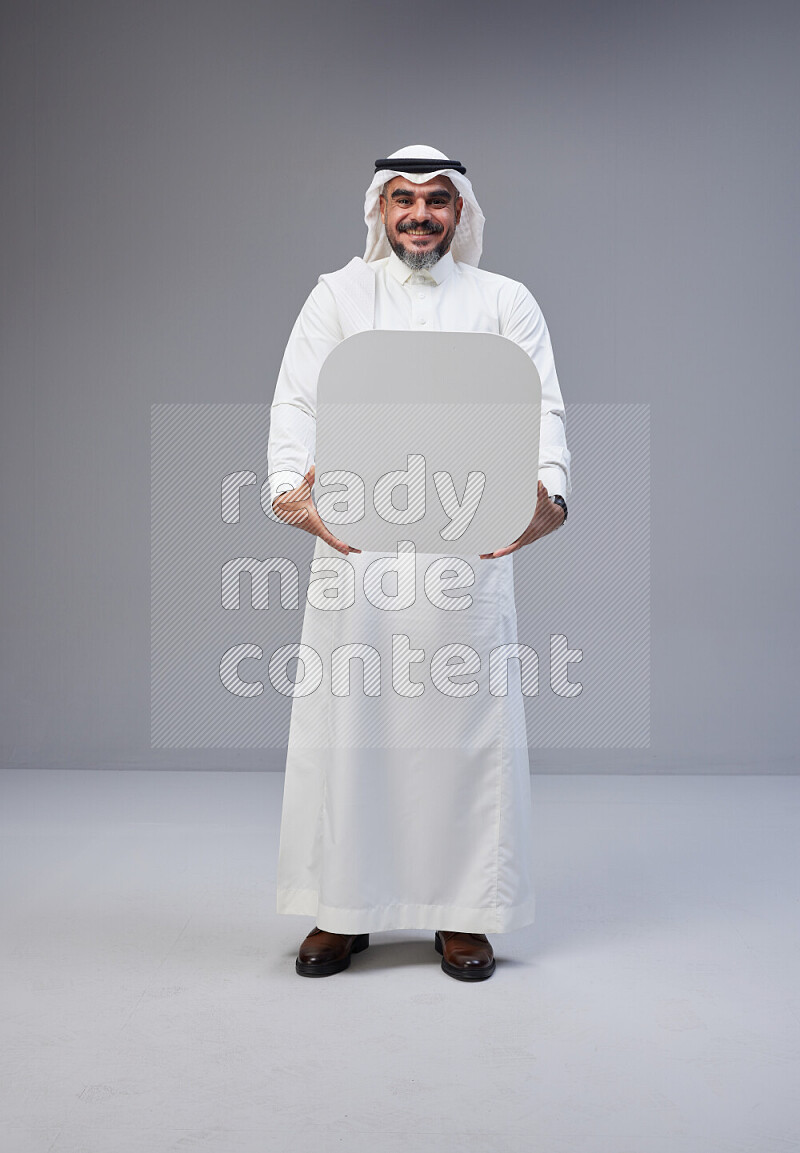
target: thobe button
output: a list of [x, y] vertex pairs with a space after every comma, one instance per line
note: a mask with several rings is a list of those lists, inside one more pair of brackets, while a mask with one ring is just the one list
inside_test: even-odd
[[427, 318], [423, 317], [419, 319], [419, 323], [424, 326], [427, 322]]
[[420, 291], [421, 292], [418, 292], [417, 296], [419, 300], [424, 300], [425, 296], [424, 292]]

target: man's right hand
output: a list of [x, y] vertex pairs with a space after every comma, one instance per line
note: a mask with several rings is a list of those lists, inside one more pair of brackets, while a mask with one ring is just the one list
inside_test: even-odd
[[360, 553], [361, 550], [349, 546], [334, 536], [324, 524], [312, 500], [311, 491], [315, 476], [315, 465], [312, 465], [306, 475], [303, 483], [297, 488], [278, 495], [272, 503], [273, 512], [283, 522], [298, 527], [320, 538], [332, 547], [347, 556], [350, 552]]

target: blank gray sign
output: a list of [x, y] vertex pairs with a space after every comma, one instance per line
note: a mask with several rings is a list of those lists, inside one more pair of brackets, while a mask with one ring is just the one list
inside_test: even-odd
[[511, 340], [497, 334], [374, 330], [357, 334], [340, 343], [324, 362], [318, 382], [315, 498], [321, 517], [335, 535], [363, 551], [394, 551], [400, 540], [411, 540], [419, 552], [470, 557], [509, 546], [528, 526], [536, 505], [541, 404], [541, 381], [531, 358]]

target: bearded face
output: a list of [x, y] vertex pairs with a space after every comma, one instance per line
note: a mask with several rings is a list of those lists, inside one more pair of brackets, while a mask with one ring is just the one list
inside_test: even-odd
[[432, 267], [450, 248], [460, 217], [463, 204], [453, 184], [447, 177], [440, 176], [421, 184], [416, 184], [401, 176], [393, 179], [386, 184], [380, 198], [380, 210], [388, 241], [393, 251], [407, 266], [417, 270]]

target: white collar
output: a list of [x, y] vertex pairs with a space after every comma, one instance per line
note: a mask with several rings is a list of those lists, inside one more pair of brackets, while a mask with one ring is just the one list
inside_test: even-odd
[[388, 259], [387, 269], [400, 284], [413, 283], [421, 283], [433, 281], [437, 285], [442, 283], [453, 272], [455, 263], [450, 251], [440, 258], [435, 265], [428, 269], [417, 271], [410, 268], [392, 251]]

